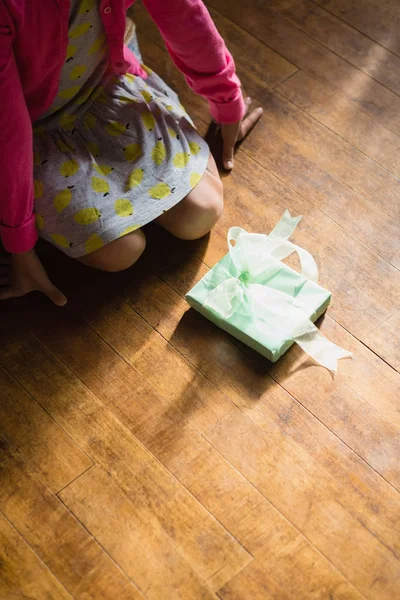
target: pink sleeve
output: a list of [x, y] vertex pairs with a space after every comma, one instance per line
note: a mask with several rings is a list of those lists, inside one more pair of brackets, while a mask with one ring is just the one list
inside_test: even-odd
[[207, 98], [209, 102], [211, 114], [218, 123], [231, 123], [238, 122], [243, 116], [245, 111], [239, 79], [236, 75], [234, 62], [215, 26], [206, 8], [201, 0], [143, 0], [143, 4], [158, 27], [166, 43], [169, 52], [176, 65], [185, 76], [190, 87], [197, 93]]
[[31, 249], [35, 244], [37, 236], [33, 211], [33, 167], [32, 126], [30, 117], [26, 106], [13, 50], [13, 26], [2, 1], [0, 0], [0, 129], [1, 133], [0, 156], [0, 235], [4, 248], [11, 253], [25, 252]]

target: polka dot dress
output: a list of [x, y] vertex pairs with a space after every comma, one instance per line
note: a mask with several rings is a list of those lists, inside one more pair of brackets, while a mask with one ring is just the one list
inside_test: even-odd
[[71, 257], [80, 257], [150, 222], [182, 200], [199, 182], [205, 170], [209, 154], [208, 146], [198, 134], [176, 95], [155, 73], [144, 67], [149, 76], [147, 80], [131, 75], [116, 76], [108, 70], [108, 50], [99, 11], [99, 0], [72, 0], [68, 50], [57, 96], [51, 108], [34, 127], [34, 186], [36, 221], [40, 236], [54, 244]]

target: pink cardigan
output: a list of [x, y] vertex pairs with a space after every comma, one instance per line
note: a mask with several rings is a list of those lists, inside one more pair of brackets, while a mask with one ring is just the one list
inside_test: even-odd
[[[51, 105], [57, 93], [60, 76], [66, 56], [70, 0], [0, 0], [0, 234], [3, 245], [11, 253], [27, 251], [33, 247], [37, 239], [34, 215], [32, 125]], [[220, 123], [238, 122], [245, 112], [239, 81], [235, 74], [234, 62], [201, 0], [143, 0], [144, 5], [159, 28], [174, 62], [185, 75], [188, 83], [193, 90], [208, 99], [212, 116]], [[126, 10], [135, 0], [101, 0], [100, 9], [110, 51], [110, 60], [113, 70], [118, 73], [128, 72], [146, 77], [137, 60], [123, 44], [126, 21]]]

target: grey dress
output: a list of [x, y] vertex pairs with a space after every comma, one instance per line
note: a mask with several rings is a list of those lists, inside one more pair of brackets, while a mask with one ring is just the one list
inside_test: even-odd
[[131, 75], [118, 76], [108, 70], [108, 50], [99, 11], [100, 0], [72, 0], [69, 31], [69, 45], [57, 96], [51, 108], [34, 127], [34, 168], [36, 221], [40, 236], [57, 246], [71, 257], [80, 257], [150, 222], [182, 200], [199, 182], [205, 170], [209, 155], [208, 146], [197, 132], [175, 93], [153, 72], [145, 68], [149, 75], [147, 80]]

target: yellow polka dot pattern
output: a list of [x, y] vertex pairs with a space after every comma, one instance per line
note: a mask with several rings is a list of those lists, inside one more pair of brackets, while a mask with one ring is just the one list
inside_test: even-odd
[[101, 80], [106, 72], [108, 61], [108, 52], [106, 36], [99, 12], [100, 3], [96, 0], [71, 0], [70, 25], [69, 23], [68, 42], [64, 66], [57, 96], [53, 105], [43, 117], [47, 125], [58, 119], [57, 125], [70, 132], [74, 127], [73, 118], [80, 107], [85, 104], [96, 86]]
[[[35, 146], [34, 165], [34, 191], [37, 229], [42, 236], [71, 256], [77, 257], [96, 251], [112, 240], [138, 230], [141, 226], [169, 209], [200, 182], [207, 150], [188, 123], [182, 124], [188, 118], [174, 93], [148, 68], [141, 65], [150, 78], [146, 81], [132, 74], [110, 76], [102, 66], [108, 62], [108, 49], [99, 9], [100, 0], [71, 0], [69, 40], [58, 93], [45, 118], [36, 125], [35, 136], [42, 141]], [[49, 128], [55, 132], [52, 138], [54, 151], [49, 152]]]

